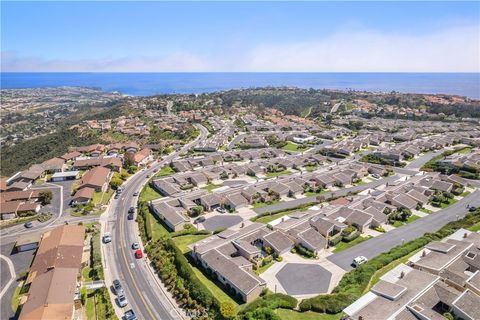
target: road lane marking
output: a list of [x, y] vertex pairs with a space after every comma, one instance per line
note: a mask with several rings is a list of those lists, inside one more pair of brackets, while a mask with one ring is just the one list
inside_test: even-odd
[[15, 278], [15, 273], [13, 264], [11, 260], [6, 256], [0, 254], [0, 258], [6, 261], [10, 274], [11, 277], [7, 283], [3, 288], [0, 293], [0, 300], [13, 282]]

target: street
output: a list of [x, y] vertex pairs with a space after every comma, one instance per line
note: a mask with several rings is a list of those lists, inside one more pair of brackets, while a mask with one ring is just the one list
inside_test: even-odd
[[327, 259], [336, 264], [345, 270], [351, 270], [352, 266], [350, 265], [355, 257], [360, 256], [364, 256], [370, 259], [381, 253], [389, 251], [392, 248], [403, 243], [413, 240], [421, 236], [427, 232], [435, 232], [447, 223], [464, 217], [468, 212], [465, 205], [469, 204], [478, 207], [480, 206], [480, 190], [477, 190], [454, 204], [444, 209], [428, 215], [411, 223], [395, 229], [381, 235], [358, 244], [350, 248], [330, 256]]

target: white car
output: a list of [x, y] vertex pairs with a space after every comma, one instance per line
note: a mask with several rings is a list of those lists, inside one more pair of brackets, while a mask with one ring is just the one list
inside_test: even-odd
[[103, 243], [106, 243], [104, 244], [111, 242], [112, 240], [111, 236], [109, 232], [105, 232], [107, 233], [104, 233], [103, 238]]
[[353, 259], [353, 263], [352, 263], [354, 267], [357, 267], [362, 264], [368, 261], [368, 259], [364, 256], [359, 256]]

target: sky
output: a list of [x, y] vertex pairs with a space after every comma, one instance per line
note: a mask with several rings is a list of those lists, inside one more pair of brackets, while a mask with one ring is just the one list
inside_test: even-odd
[[311, 2], [131, 2], [124, 1], [92, 2], [83, 1], [77, 2], [17, 2], [1, 1], [1, 72], [65, 72], [69, 71], [130, 72], [221, 72], [226, 71], [253, 72], [480, 72], [480, 2], [412, 2], [365, 2], [361, 1]]

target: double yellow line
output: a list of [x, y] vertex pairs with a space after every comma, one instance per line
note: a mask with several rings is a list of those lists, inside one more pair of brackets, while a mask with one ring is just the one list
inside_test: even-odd
[[119, 212], [120, 217], [120, 226], [121, 250], [125, 264], [127, 270], [136, 290], [138, 295], [141, 299], [149, 314], [152, 320], [157, 318], [153, 314], [152, 310], [148, 304], [140, 291], [140, 290], [132, 274], [130, 265], [129, 265], [125, 251], [124, 221], [122, 213]]

